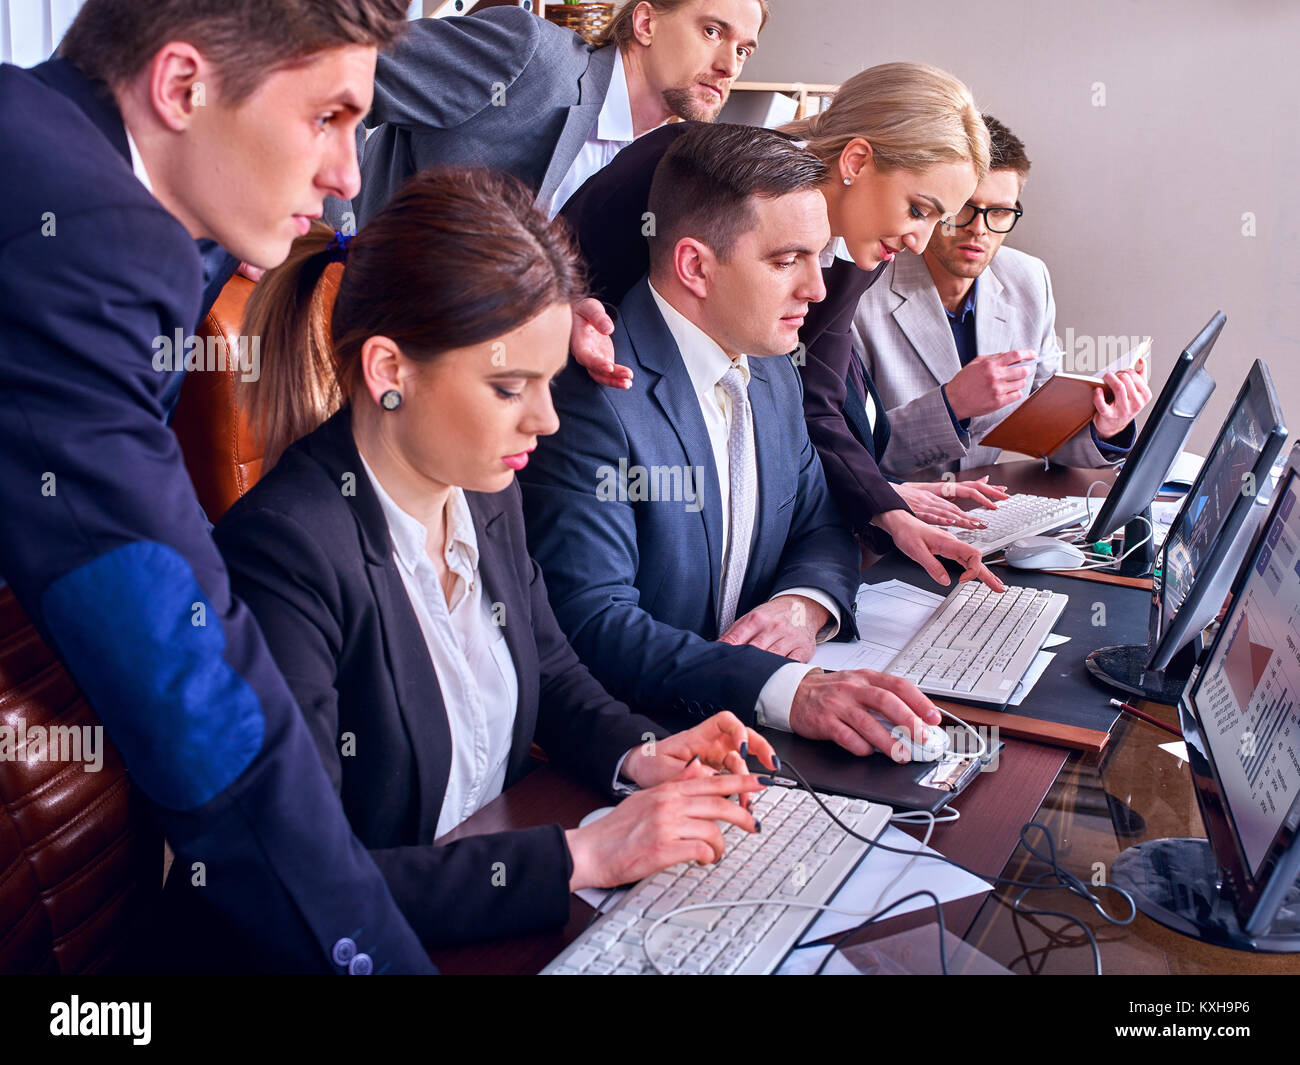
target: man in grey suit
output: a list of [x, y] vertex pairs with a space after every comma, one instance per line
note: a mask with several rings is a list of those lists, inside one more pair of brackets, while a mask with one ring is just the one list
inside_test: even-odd
[[[1030, 166], [1021, 141], [996, 118], [985, 116], [991, 139], [990, 172], [951, 223], [938, 225], [923, 255], [900, 254], [860, 302], [853, 324], [867, 369], [887, 409], [893, 435], [879, 465], [888, 473], [920, 481], [934, 481], [946, 473], [996, 462], [1000, 451], [980, 444], [983, 437], [1061, 367], [1055, 333], [1055, 309], [1048, 269], [1041, 260], [1001, 244], [1023, 212], [1019, 197]], [[1133, 441], [1134, 418], [1151, 397], [1143, 366], [1104, 375], [1113, 400], [1097, 389], [1092, 422], [1053, 453], [1052, 460], [1062, 465], [1101, 467], [1123, 459]]]
[[497, 7], [469, 17], [417, 20], [392, 51], [379, 59], [373, 108], [365, 124], [374, 130], [365, 144], [358, 222], [370, 217], [414, 172], [435, 164], [486, 165], [512, 173], [537, 190], [537, 204], [554, 215], [585, 180], [635, 138], [674, 116], [707, 122], [715, 118], [767, 18], [767, 0], [635, 0], [622, 6], [599, 46], [590, 46], [575, 34], [518, 8]]

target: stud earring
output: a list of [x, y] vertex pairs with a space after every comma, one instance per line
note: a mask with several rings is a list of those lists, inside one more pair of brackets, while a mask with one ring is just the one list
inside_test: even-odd
[[395, 389], [389, 389], [382, 393], [380, 399], [380, 404], [384, 410], [391, 412], [399, 408], [402, 402], [402, 396], [400, 392]]
[[851, 186], [853, 182], [851, 178], [847, 177], [843, 179], [843, 184], [846, 186]]

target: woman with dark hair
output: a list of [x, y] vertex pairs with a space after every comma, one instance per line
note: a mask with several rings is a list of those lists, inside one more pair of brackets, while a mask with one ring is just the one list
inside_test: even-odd
[[[553, 619], [540, 572], [527, 554], [516, 475], [541, 436], [557, 429], [549, 383], [566, 363], [573, 302], [579, 294], [579, 263], [563, 225], [548, 223], [518, 181], [489, 171], [443, 170], [419, 174], [351, 240], [319, 228], [298, 241], [285, 265], [267, 274], [250, 299], [243, 331], [262, 337], [263, 371], [249, 398], [275, 468], [228, 513], [215, 532], [237, 593], [254, 613], [301, 707], [354, 830], [378, 864], [404, 914], [427, 945], [515, 934], [567, 921], [570, 890], [624, 884], [681, 861], [714, 862], [723, 852], [720, 821], [757, 832], [747, 798], [762, 786], [744, 767], [742, 743], [773, 765], [770, 745], [727, 713], [673, 737], [610, 698], [579, 662]], [[611, 796], [640, 787], [607, 816], [579, 829], [544, 827], [431, 844], [527, 772], [534, 738], [551, 760]], [[322, 278], [332, 261], [346, 259], [330, 316]]]

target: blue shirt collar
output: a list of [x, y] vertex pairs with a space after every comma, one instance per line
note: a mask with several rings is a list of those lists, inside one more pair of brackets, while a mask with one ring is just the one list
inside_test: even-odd
[[978, 284], [978, 277], [973, 279], [965, 300], [957, 312], [948, 311], [945, 307], [945, 312], [952, 321], [965, 320], [968, 315], [974, 314], [976, 308]]

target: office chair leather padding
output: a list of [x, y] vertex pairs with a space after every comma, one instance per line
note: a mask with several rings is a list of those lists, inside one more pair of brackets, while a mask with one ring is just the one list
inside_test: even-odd
[[[131, 940], [140, 917], [155, 905], [161, 889], [163, 852], [161, 838], [144, 813], [142, 796], [133, 788], [118, 751], [104, 738], [98, 747], [103, 759], [99, 771], [87, 772], [84, 763], [29, 758], [41, 752], [30, 744], [13, 758], [0, 758], [0, 973], [75, 973], [109, 971], [127, 964], [138, 946]], [[66, 670], [36, 632], [8, 588], [0, 589], [0, 725], [29, 736], [36, 726], [98, 726], [98, 721]]]

